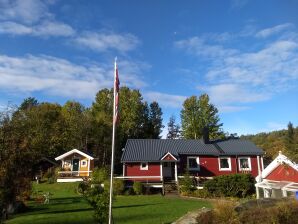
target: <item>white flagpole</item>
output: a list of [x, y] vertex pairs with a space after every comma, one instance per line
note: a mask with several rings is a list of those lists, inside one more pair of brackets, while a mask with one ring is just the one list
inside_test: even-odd
[[113, 112], [113, 122], [112, 141], [112, 146], [111, 165], [110, 182], [110, 186], [109, 205], [109, 224], [112, 224], [112, 208], [113, 190], [113, 184], [114, 166], [114, 159], [115, 141], [115, 134], [116, 128], [115, 126], [116, 122], [115, 117], [116, 113], [115, 109], [116, 105], [116, 90], [115, 86], [116, 78], [117, 60], [117, 58], [115, 58], [114, 77], [114, 93]]

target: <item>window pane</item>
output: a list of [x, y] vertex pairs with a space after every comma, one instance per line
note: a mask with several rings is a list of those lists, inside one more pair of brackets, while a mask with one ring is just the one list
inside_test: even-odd
[[248, 159], [246, 158], [242, 158], [244, 159], [240, 159], [240, 168], [244, 169], [248, 169], [249, 167]]
[[223, 168], [228, 168], [226, 169], [231, 168], [229, 166], [229, 162], [228, 158], [221, 158], [220, 161], [220, 166], [223, 170]]
[[198, 165], [195, 158], [189, 158], [189, 168], [198, 168]]

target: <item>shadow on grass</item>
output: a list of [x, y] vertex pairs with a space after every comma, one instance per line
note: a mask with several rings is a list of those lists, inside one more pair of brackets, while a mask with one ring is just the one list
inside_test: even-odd
[[142, 204], [130, 205], [118, 206], [114, 206], [112, 207], [116, 209], [119, 208], [125, 208], [138, 207], [142, 207], [154, 205], [163, 204], [161, 203], [153, 203], [149, 204]]
[[40, 214], [55, 214], [68, 213], [81, 212], [94, 210], [91, 208], [85, 208], [83, 209], [74, 209], [62, 210], [58, 210], [45, 212], [37, 213]]

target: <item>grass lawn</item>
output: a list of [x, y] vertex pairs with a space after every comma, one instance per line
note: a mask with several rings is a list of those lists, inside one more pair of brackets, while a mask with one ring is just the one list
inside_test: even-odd
[[[33, 184], [35, 191], [42, 192], [51, 192], [50, 204], [46, 205], [32, 201], [28, 202], [29, 211], [15, 216], [6, 222], [9, 224], [40, 224], [53, 223], [57, 224], [68, 223], [76, 224], [85, 223], [95, 223], [93, 219], [93, 210], [83, 198], [75, 192], [76, 183], [64, 183], [46, 184], [44, 183], [39, 185]], [[142, 196], [117, 196], [115, 201], [113, 210], [114, 222], [118, 224], [138, 223], [147, 224], [170, 223], [189, 211], [203, 207], [211, 207], [210, 203], [203, 201], [181, 199], [177, 197], [163, 197], [159, 195], [146, 195]]]

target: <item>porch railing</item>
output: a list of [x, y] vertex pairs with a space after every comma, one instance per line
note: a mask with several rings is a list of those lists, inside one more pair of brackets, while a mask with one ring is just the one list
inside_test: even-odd
[[58, 171], [58, 178], [76, 177], [78, 178], [88, 176], [90, 176], [90, 173], [92, 173], [92, 171]]
[[164, 179], [160, 176], [116, 176], [118, 177], [113, 177], [117, 179], [130, 180], [138, 180], [140, 181], [149, 183], [150, 182], [162, 182], [163, 180]]

